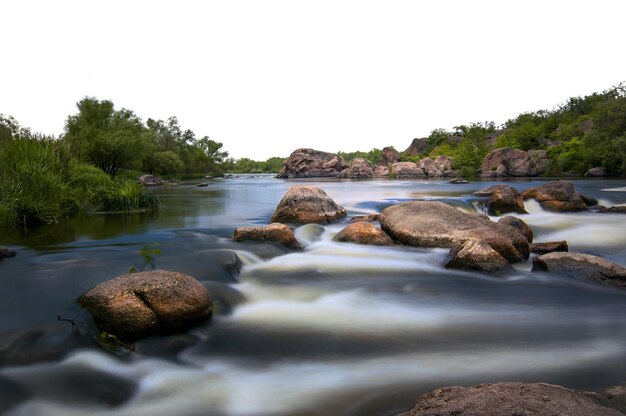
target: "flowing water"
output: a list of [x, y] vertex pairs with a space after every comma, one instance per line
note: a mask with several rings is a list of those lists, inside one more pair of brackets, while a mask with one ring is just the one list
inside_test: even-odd
[[[289, 415], [391, 415], [410, 408], [419, 395], [435, 387], [501, 381], [541, 381], [597, 391], [626, 379], [626, 291], [557, 275], [530, 272], [530, 261], [517, 265], [514, 272], [502, 277], [443, 269], [447, 250], [398, 247], [367, 247], [331, 241], [344, 223], [326, 226], [306, 225], [295, 231], [305, 250], [294, 253], [268, 243], [234, 243], [228, 238], [236, 226], [266, 224], [279, 200], [293, 182], [262, 176], [215, 180], [203, 189], [187, 184], [155, 190], [166, 208], [156, 215], [84, 216], [56, 226], [2, 235], [1, 242], [19, 250], [17, 257], [0, 261], [0, 414], [13, 415]], [[184, 334], [148, 338], [137, 343], [134, 352], [123, 349], [114, 354], [97, 345], [92, 319], [75, 305], [75, 298], [96, 284], [125, 273], [130, 266], [143, 264], [139, 252], [145, 247], [158, 247], [164, 254], [156, 256], [156, 267], [188, 273], [207, 285], [217, 309], [211, 321]], [[348, 210], [349, 216], [375, 213], [392, 204], [415, 199], [440, 199], [469, 212], [481, 206], [471, 193], [493, 182], [454, 185], [437, 181], [328, 181], [306, 181], [320, 187]], [[537, 204], [527, 203], [530, 214], [520, 216], [534, 229], [536, 242], [567, 239], [571, 251], [588, 252], [626, 266], [626, 215], [589, 213], [561, 214], [543, 212]], [[580, 192], [597, 198], [605, 205], [626, 204], [626, 180], [579, 180], [574, 183]], [[538, 185], [541, 181], [518, 181], [511, 184], [519, 190]], [[58, 316], [76, 321], [76, 331], [69, 323], [56, 321]], [[242, 260], [240, 274], [234, 254]]]

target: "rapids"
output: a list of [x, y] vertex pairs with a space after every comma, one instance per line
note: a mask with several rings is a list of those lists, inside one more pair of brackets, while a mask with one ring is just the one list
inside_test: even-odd
[[[497, 277], [442, 268], [448, 250], [401, 247], [367, 247], [331, 241], [344, 224], [305, 225], [294, 231], [305, 250], [294, 253], [268, 243], [234, 243], [228, 238], [236, 226], [266, 224], [289, 185], [304, 183], [319, 186], [348, 210], [348, 216], [376, 213], [390, 205], [414, 199], [439, 199], [465, 210], [481, 209], [480, 200], [470, 193], [496, 182], [488, 181], [455, 186], [443, 181], [284, 181], [262, 175], [212, 181], [208, 187], [196, 188], [192, 182], [154, 190], [166, 207], [156, 215], [82, 216], [61, 224], [30, 231], [5, 231], [0, 242], [18, 250], [17, 258], [0, 260], [0, 414], [13, 416], [74, 415], [110, 416], [203, 415], [392, 415], [411, 407], [420, 394], [439, 386], [501, 381], [540, 381], [596, 391], [626, 380], [626, 291], [557, 275], [530, 272], [531, 262], [519, 264], [509, 276]], [[141, 266], [140, 249], [157, 246], [164, 253], [155, 257], [156, 267], [186, 273], [203, 282], [215, 300], [216, 312], [211, 321], [184, 334], [148, 338], [138, 342], [134, 352], [122, 349], [112, 353], [98, 346], [91, 318], [74, 303], [75, 298], [96, 284], [125, 273], [131, 265]], [[626, 216], [617, 214], [544, 212], [537, 204], [527, 201], [528, 214], [519, 216], [533, 228], [537, 242], [567, 239], [571, 250], [599, 255], [626, 266]], [[626, 180], [575, 180], [576, 189], [608, 206], [626, 204]], [[540, 181], [518, 180], [509, 184], [521, 190], [538, 185]], [[57, 320], [57, 315], [76, 321], [77, 329]], [[242, 261], [238, 274], [234, 254]]]

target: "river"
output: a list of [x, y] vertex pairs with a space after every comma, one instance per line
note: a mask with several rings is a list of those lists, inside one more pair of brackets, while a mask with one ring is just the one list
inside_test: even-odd
[[[267, 223], [280, 199], [292, 184], [318, 185], [348, 210], [348, 216], [375, 213], [392, 204], [415, 199], [441, 199], [467, 211], [480, 207], [471, 193], [496, 182], [487, 181], [455, 186], [444, 181], [350, 181], [328, 180], [286, 181], [262, 175], [212, 181], [206, 188], [189, 183], [153, 190], [161, 199], [165, 209], [150, 215], [84, 215], [63, 223], [34, 230], [5, 232], [0, 242], [18, 250], [18, 257], [0, 261], [0, 415], [27, 416], [288, 415], [392, 415], [411, 407], [421, 394], [439, 386], [501, 381], [540, 381], [596, 391], [626, 380], [626, 291], [557, 275], [530, 272], [531, 261], [515, 265], [515, 272], [499, 277], [442, 268], [447, 250], [398, 247], [367, 247], [331, 241], [345, 223], [324, 226], [306, 225], [295, 230], [305, 249], [294, 253], [268, 243], [235, 243], [228, 239], [235, 227]], [[139, 341], [134, 352], [122, 348], [112, 353], [98, 346], [91, 318], [74, 303], [77, 297], [97, 284], [127, 272], [130, 266], [142, 266], [140, 251], [144, 247], [161, 249], [162, 255], [155, 255], [155, 267], [189, 274], [205, 284], [214, 298], [217, 312], [209, 322], [184, 334], [149, 338]], [[533, 228], [536, 242], [567, 239], [571, 250], [597, 254], [626, 267], [626, 215], [589, 213], [546, 213], [536, 204], [527, 202], [528, 215], [519, 216]], [[626, 180], [575, 180], [576, 189], [608, 206], [626, 203]], [[541, 184], [540, 179], [507, 182], [520, 190]], [[78, 328], [57, 320], [57, 316], [74, 320]], [[243, 261], [238, 274], [233, 252]]]

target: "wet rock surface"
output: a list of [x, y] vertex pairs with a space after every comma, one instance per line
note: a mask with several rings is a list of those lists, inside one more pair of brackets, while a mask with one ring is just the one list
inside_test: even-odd
[[535, 243], [531, 245], [531, 252], [539, 254], [545, 254], [553, 252], [568, 252], [569, 248], [566, 241], [556, 241], [554, 242], [549, 242]]
[[568, 416], [623, 416], [623, 414], [614, 409], [605, 406], [591, 394], [568, 389], [560, 386], [542, 383], [522, 383], [502, 382], [493, 384], [482, 384], [471, 387], [446, 387], [434, 390], [421, 396], [414, 408], [406, 414], [413, 416], [551, 416], [557, 415]]
[[300, 245], [296, 239], [292, 230], [289, 226], [279, 223], [273, 223], [267, 226], [239, 227], [235, 229], [233, 236], [233, 240], [238, 242], [247, 241], [266, 241], [275, 242], [291, 248], [300, 248]]
[[562, 272], [569, 274], [575, 277], [583, 278], [601, 283], [609, 284], [624, 288], [626, 288], [626, 268], [602, 258], [594, 255], [580, 253], [562, 252], [553, 252], [536, 257], [533, 261], [533, 271]]
[[[576, 190], [574, 186], [571, 182], [564, 180], [546, 182], [545, 184], [535, 188], [528, 189], [521, 194], [524, 200], [532, 198], [539, 202], [542, 208], [552, 211], [564, 212], [569, 211], [579, 211], [586, 210], [588, 205], [583, 198]], [[590, 203], [592, 203], [592, 199], [584, 197]]]
[[487, 210], [490, 215], [501, 215], [505, 213], [515, 212], [516, 213], [526, 213], [522, 196], [516, 189], [508, 185], [500, 184], [481, 189], [473, 193], [474, 196], [484, 197], [488, 198], [483, 202], [487, 205]]
[[389, 246], [394, 244], [392, 239], [383, 231], [379, 228], [375, 226], [370, 222], [364, 221], [358, 221], [348, 225], [337, 234], [333, 239], [335, 241], [369, 245]]

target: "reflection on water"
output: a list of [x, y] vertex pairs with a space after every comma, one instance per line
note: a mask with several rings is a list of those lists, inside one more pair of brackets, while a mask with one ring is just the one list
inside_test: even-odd
[[[0, 414], [13, 415], [251, 415], [389, 415], [409, 408], [422, 392], [444, 385], [500, 381], [543, 381], [575, 388], [600, 389], [621, 381], [626, 373], [626, 292], [558, 275], [529, 272], [530, 260], [508, 276], [500, 277], [443, 269], [447, 250], [400, 247], [368, 247], [332, 242], [332, 237], [346, 224], [306, 225], [294, 231], [305, 250], [295, 253], [268, 243], [234, 243], [228, 238], [235, 226], [267, 223], [274, 208], [290, 185], [304, 183], [320, 186], [352, 215], [378, 212], [381, 207], [411, 199], [442, 199], [462, 210], [472, 210], [477, 201], [470, 193], [495, 182], [452, 185], [442, 181], [281, 181], [266, 177], [214, 181], [202, 189], [189, 184], [155, 190], [166, 207], [156, 215], [78, 217], [70, 222], [21, 234], [12, 232], [3, 237], [19, 251], [18, 257], [0, 262], [0, 335]], [[127, 272], [129, 266], [139, 263], [142, 246], [157, 244], [164, 254], [156, 258], [157, 267], [190, 274], [205, 284], [216, 303], [216, 315], [209, 322], [185, 334], [151, 338], [137, 342], [136, 351], [113, 355], [96, 347], [93, 321], [73, 303], [75, 298], [98, 283]], [[599, 254], [626, 266], [626, 215], [586, 213], [562, 214], [546, 212], [531, 202], [522, 218], [532, 226], [537, 241], [567, 239], [571, 249]], [[579, 191], [613, 205], [626, 203], [624, 181], [586, 180], [575, 182]], [[55, 321], [57, 315], [76, 319], [80, 331], [74, 334], [67, 323]], [[541, 182], [517, 180], [513, 185], [521, 190]]]

